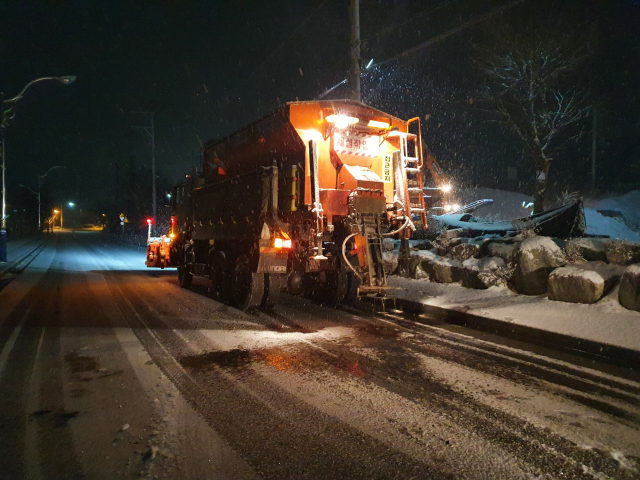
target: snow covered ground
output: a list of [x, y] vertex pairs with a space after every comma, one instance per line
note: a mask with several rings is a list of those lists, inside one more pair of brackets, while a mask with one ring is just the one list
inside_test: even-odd
[[438, 307], [459, 310], [493, 319], [531, 327], [539, 329], [640, 351], [640, 312], [629, 311], [618, 303], [618, 286], [596, 304], [575, 304], [549, 300], [546, 295], [530, 296], [516, 294], [505, 287], [492, 287], [486, 290], [478, 290], [463, 287], [457, 284], [442, 284], [431, 282], [425, 279], [416, 280], [392, 276], [388, 278], [389, 285], [400, 288], [394, 291], [394, 296]]
[[600, 235], [608, 235], [612, 238], [617, 238], [630, 241], [640, 242], [640, 191], [635, 190], [621, 196], [602, 199], [585, 199], [585, 213], [588, 229], [588, 233]]
[[[547, 295], [531, 296], [517, 294], [504, 287], [492, 287], [486, 290], [469, 289], [457, 284], [442, 284], [423, 279], [416, 280], [392, 276], [388, 279], [390, 285], [399, 288], [393, 292], [397, 297], [439, 307], [459, 310], [498, 320], [640, 351], [640, 312], [630, 311], [621, 306], [618, 301], [618, 285], [595, 305], [577, 304], [548, 300]], [[633, 191], [624, 195], [602, 199], [584, 199], [587, 233], [597, 235], [606, 235], [614, 239], [640, 242], [640, 191]], [[496, 220], [515, 219], [529, 214], [521, 205], [532, 201], [531, 197], [518, 193], [485, 188], [478, 188], [458, 192], [458, 200], [464, 205], [476, 200], [490, 198], [494, 200], [493, 205], [483, 207], [475, 212], [476, 216]], [[421, 252], [413, 252], [414, 256]]]
[[[611, 238], [637, 242], [640, 242], [640, 191], [635, 190], [623, 195], [601, 199], [584, 198], [584, 202], [587, 227], [587, 233], [594, 235], [605, 235]], [[520, 193], [487, 188], [465, 189], [457, 193], [461, 204], [468, 204], [475, 200], [484, 199], [494, 199], [493, 205], [482, 207], [476, 212], [477, 216], [497, 220], [504, 220], [517, 218], [525, 216], [530, 213], [521, 206], [533, 201], [532, 197]]]

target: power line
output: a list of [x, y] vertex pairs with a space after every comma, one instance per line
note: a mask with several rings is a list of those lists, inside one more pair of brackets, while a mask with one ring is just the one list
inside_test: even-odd
[[382, 29], [378, 32], [367, 37], [361, 41], [364, 42], [377, 37], [395, 28], [412, 22], [421, 17], [432, 13], [443, 7], [453, 3], [453, 0], [447, 0], [431, 9], [418, 13], [414, 15], [408, 20], [394, 24], [393, 24]]
[[422, 49], [432, 45], [446, 38], [475, 25], [520, 3], [526, 0], [514, 0], [508, 4], [491, 11], [484, 15], [472, 20], [428, 40], [420, 44], [390, 58], [373, 65], [373, 67], [378, 67], [384, 65]]
[[290, 39], [294, 37], [297, 33], [320, 9], [328, 0], [324, 0], [299, 26], [295, 29], [291, 35], [274, 50], [272, 51], [270, 56], [258, 67], [248, 76], [248, 79], [252, 77], [260, 70], [270, 61], [274, 58], [275, 55]]
[[[461, 31], [471, 27], [485, 20], [498, 13], [500, 13], [524, 1], [525, 0], [514, 0], [508, 4], [491, 11], [486, 14], [463, 24], [428, 40], [399, 54], [396, 55], [369, 67], [369, 69], [376, 68], [394, 61], [400, 58], [432, 45], [440, 41]], [[316, 100], [322, 98], [347, 81], [347, 77], [321, 94]]]

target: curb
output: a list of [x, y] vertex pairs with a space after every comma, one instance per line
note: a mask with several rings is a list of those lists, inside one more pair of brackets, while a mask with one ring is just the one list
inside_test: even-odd
[[[18, 274], [27, 267], [39, 252], [38, 250], [42, 250], [48, 241], [47, 240], [39, 240], [33, 248], [29, 248], [26, 253], [11, 263], [7, 262], [0, 270], [0, 290], [7, 286], [15, 277]], [[22, 270], [17, 268], [27, 260], [30, 260], [23, 266]]]
[[636, 369], [640, 363], [640, 351], [544, 330], [528, 326], [515, 324], [460, 311], [429, 305], [414, 301], [400, 298], [372, 299], [368, 300], [377, 307], [379, 303], [386, 307], [399, 309], [408, 314], [416, 315], [427, 314], [445, 322], [527, 343], [563, 351], [571, 354], [630, 369]]

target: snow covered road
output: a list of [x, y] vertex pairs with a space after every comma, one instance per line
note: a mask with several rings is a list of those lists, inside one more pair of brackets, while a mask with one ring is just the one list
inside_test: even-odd
[[209, 299], [205, 283], [195, 281], [192, 290], [179, 289], [174, 270], [144, 270], [144, 250], [112, 243], [99, 233], [57, 233], [28, 268], [0, 292], [0, 478], [444, 478], [638, 478], [640, 466], [640, 377], [637, 373], [568, 357], [521, 349], [496, 339], [476, 338], [463, 328], [445, 329], [418, 323], [396, 313], [368, 314], [355, 308], [332, 309], [287, 296], [275, 310], [244, 313]]

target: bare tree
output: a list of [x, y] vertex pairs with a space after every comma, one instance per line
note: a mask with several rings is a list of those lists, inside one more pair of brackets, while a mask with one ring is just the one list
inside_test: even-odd
[[494, 105], [502, 124], [516, 133], [523, 143], [525, 154], [532, 159], [536, 172], [534, 199], [534, 212], [543, 212], [543, 205], [550, 166], [562, 147], [570, 140], [581, 134], [576, 124], [589, 113], [589, 107], [585, 105], [586, 93], [574, 85], [572, 74], [589, 53], [589, 43], [584, 36], [571, 35], [557, 27], [548, 29], [537, 26], [533, 31], [518, 32], [508, 27], [500, 28], [491, 47], [480, 51], [480, 67], [487, 79], [482, 96]]

